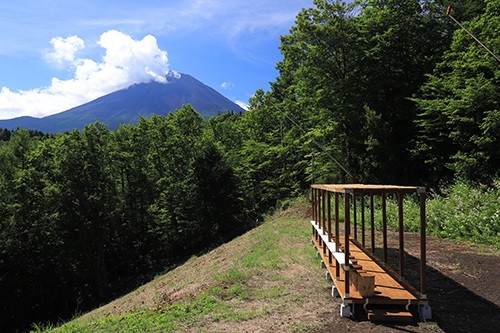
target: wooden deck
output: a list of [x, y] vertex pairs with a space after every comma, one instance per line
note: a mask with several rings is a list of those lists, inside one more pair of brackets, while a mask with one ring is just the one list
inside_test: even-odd
[[[375, 275], [375, 295], [370, 297], [363, 297], [356, 289], [351, 287], [349, 296], [354, 303], [367, 304], [399, 304], [403, 305], [412, 304], [418, 304], [417, 291], [407, 283], [397, 280], [389, 267], [384, 267], [382, 262], [372, 257], [363, 250], [356, 241], [350, 238], [350, 260], [362, 266], [362, 270], [369, 274]], [[323, 261], [328, 270], [331, 277], [334, 282], [341, 297], [344, 298], [345, 282], [345, 276], [344, 269], [339, 267], [339, 278], [336, 277], [336, 266], [337, 261], [334, 259], [330, 261], [328, 251], [324, 251], [318, 240], [313, 237], [312, 239], [318, 251], [322, 256]], [[343, 238], [340, 238], [340, 243], [343, 243]]]
[[[419, 317], [426, 320], [433, 318], [426, 294], [426, 247], [425, 188], [412, 186], [369, 185], [363, 184], [312, 184], [311, 188], [312, 220], [313, 241], [320, 257], [334, 283], [332, 295], [341, 297], [340, 316], [349, 317], [354, 311], [353, 305], [362, 304], [370, 320], [398, 320], [411, 317], [409, 310], [410, 306], [417, 305]], [[416, 195], [420, 200], [420, 286], [419, 291], [404, 280], [404, 224], [403, 199], [404, 195]], [[398, 274], [387, 264], [388, 258], [387, 229], [388, 225], [387, 212], [387, 197], [397, 200], [398, 232]], [[381, 232], [383, 241], [381, 245], [382, 259], [375, 256], [375, 236], [377, 232]], [[375, 229], [375, 208], [381, 209], [381, 230]], [[369, 231], [370, 249], [366, 248], [365, 235]], [[361, 233], [361, 245], [357, 240], [359, 226]], [[369, 211], [370, 220], [366, 219], [365, 209]], [[377, 207], [374, 200], [375, 195], [379, 197]], [[339, 215], [343, 205], [343, 218]]]

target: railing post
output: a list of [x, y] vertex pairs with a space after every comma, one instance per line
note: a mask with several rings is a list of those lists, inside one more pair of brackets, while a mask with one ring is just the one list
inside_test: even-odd
[[362, 193], [361, 198], [361, 215], [362, 233], [362, 245], [364, 249], [365, 247], [365, 203], [364, 199], [365, 197], [364, 193]]
[[[327, 231], [326, 228], [327, 228], [326, 224], [326, 216], [325, 212], [326, 206], [325, 208], [326, 194], [327, 192], [324, 188], [322, 191], [322, 196], [321, 200], [322, 206], [321, 205], [322, 215], [322, 225], [323, 235], [325, 235]], [[323, 255], [326, 255], [327, 246], [323, 240]]]
[[357, 240], [357, 210], [356, 203], [357, 199], [356, 196], [356, 192], [354, 192], [352, 193], [353, 199], [353, 229], [354, 239]]
[[331, 216], [331, 193], [329, 190], [327, 193], [327, 217], [328, 227], [327, 225], [328, 233], [328, 241], [330, 242], [332, 241]]
[[421, 231], [420, 238], [421, 243], [420, 246], [420, 291], [423, 298], [426, 298], [426, 205], [425, 200], [426, 202], [426, 197], [425, 188], [419, 188], [418, 192], [420, 193], [420, 227]]
[[[311, 220], [314, 221], [315, 221], [315, 212], [314, 208], [315, 202], [314, 193], [315, 189], [311, 186], [310, 192], [311, 198]], [[315, 229], [313, 225], [312, 228], [312, 233], [315, 238]]]
[[386, 264], [388, 260], [387, 247], [387, 222], [386, 201], [386, 192], [382, 192], [382, 219], [383, 239], [383, 258], [384, 264]]
[[326, 229], [326, 213], [325, 215], [326, 209], [326, 203], [325, 205], [326, 197], [326, 193], [327, 191], [323, 189], [322, 192], [321, 202], [322, 218], [322, 223], [323, 235], [325, 235], [327, 230]]
[[[317, 225], [321, 228], [322, 228], [322, 224], [321, 207], [321, 189], [318, 189], [317, 208], [317, 216], [318, 220], [317, 221]], [[319, 241], [319, 245], [322, 246], [322, 239], [320, 236], [318, 240]]]
[[[318, 211], [317, 213], [318, 206], [317, 208], [318, 202], [318, 189], [314, 187], [313, 192], [314, 201], [313, 204], [313, 213], [314, 217], [313, 219], [316, 225], [318, 225], [319, 221], [318, 220]], [[316, 241], [318, 241], [319, 234], [316, 228], [314, 228], [314, 232]]]
[[313, 187], [311, 187], [311, 206], [312, 216], [312, 220], [316, 222], [315, 213], [315, 190], [317, 190]]
[[[334, 213], [335, 221], [335, 252], [339, 252], [339, 241], [340, 243], [339, 236], [340, 231], [339, 228], [339, 193], [335, 191], [334, 196], [334, 201], [335, 209]], [[338, 264], [336, 264], [336, 279], [338, 280], [340, 277], [340, 268]]]
[[404, 219], [403, 208], [403, 194], [402, 192], [398, 192], [398, 210], [399, 232], [399, 272], [401, 279], [404, 279], [404, 224], [403, 217]]
[[345, 286], [345, 293], [344, 298], [350, 298], [350, 275], [349, 252], [349, 245], [350, 223], [350, 214], [349, 195], [344, 189], [344, 223], [345, 227], [344, 236], [344, 254]]
[[[332, 241], [331, 222], [331, 193], [329, 190], [327, 193], [327, 203], [328, 229], [328, 242], [330, 242]], [[332, 263], [332, 253], [329, 249], [329, 265], [333, 264]]]
[[375, 226], [374, 219], [375, 221], [374, 210], [374, 197], [373, 193], [370, 193], [370, 210], [371, 218], [370, 222], [371, 232], [371, 250], [373, 256], [375, 253]]

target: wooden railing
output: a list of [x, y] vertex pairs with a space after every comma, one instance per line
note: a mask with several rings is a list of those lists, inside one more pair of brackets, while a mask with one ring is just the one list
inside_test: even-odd
[[[342, 269], [344, 283], [342, 292], [343, 298], [350, 299], [350, 284], [367, 297], [371, 296], [372, 291], [364, 289], [370, 288], [370, 278], [368, 274], [361, 274], [362, 271], [355, 262], [351, 261], [350, 244], [349, 239], [355, 242], [376, 261], [380, 262], [384, 269], [388, 262], [387, 196], [397, 196], [398, 262], [397, 272], [387, 266], [387, 272], [395, 279], [409, 285], [405, 280], [404, 244], [405, 246], [403, 199], [404, 195], [417, 195], [420, 209], [420, 290], [409, 286], [410, 291], [418, 297], [420, 305], [428, 306], [426, 292], [426, 213], [425, 208], [426, 194], [425, 187], [371, 185], [355, 184], [323, 185], [317, 184], [311, 186], [313, 230], [322, 249], [324, 257], [331, 263], [335, 260], [335, 279], [339, 278]], [[375, 196], [381, 196], [377, 203], [378, 209], [381, 209], [381, 230], [377, 230], [375, 224]], [[382, 236], [382, 247], [376, 252], [381, 253], [381, 258], [375, 257], [376, 247], [376, 233]], [[341, 202], [343, 200], [343, 216], [339, 215]], [[343, 231], [340, 230], [343, 222]]]

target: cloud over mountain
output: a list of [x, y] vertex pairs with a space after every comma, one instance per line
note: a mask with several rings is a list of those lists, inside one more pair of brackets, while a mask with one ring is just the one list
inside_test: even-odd
[[85, 42], [77, 36], [70, 36], [66, 38], [56, 37], [51, 40], [53, 50], [44, 53], [46, 60], [59, 66], [69, 66], [72, 72], [72, 77], [65, 80], [54, 77], [51, 81], [50, 86], [26, 91], [18, 91], [14, 92], [5, 87], [0, 90], [0, 119], [8, 119], [16, 116], [29, 115], [37, 117], [41, 117], [60, 112], [85, 103], [99, 97], [135, 84], [153, 81], [166, 83], [165, 75], [169, 72], [169, 66], [167, 52], [158, 47], [156, 37], [148, 35], [141, 40], [135, 40], [130, 36], [115, 30], [109, 30], [101, 35], [97, 44], [105, 50], [104, 56], [98, 61], [77, 57], [78, 52], [85, 48]]
[[61, 37], [54, 37], [50, 42], [53, 46], [53, 51], [49, 51], [45, 53], [47, 61], [60, 65], [64, 64], [66, 62], [73, 62], [75, 59], [75, 53], [79, 50], [84, 49], [84, 41], [76, 36], [71, 36], [65, 39]]

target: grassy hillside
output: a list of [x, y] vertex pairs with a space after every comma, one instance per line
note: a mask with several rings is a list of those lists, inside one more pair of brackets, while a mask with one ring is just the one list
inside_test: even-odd
[[[57, 328], [47, 327], [35, 327], [36, 332], [271, 332], [330, 332], [333, 326], [336, 331], [363, 332], [370, 329], [379, 332], [394, 332], [401, 328], [374, 325], [368, 322], [341, 318], [338, 312], [340, 300], [330, 297], [331, 282], [327, 281], [315, 255], [316, 251], [310, 244], [310, 205], [305, 202], [294, 202], [292, 207], [269, 218], [263, 225], [200, 257], [193, 257], [183, 265], [143, 286], [128, 295]], [[489, 279], [491, 268], [499, 265], [495, 262], [497, 255], [485, 256], [482, 250], [488, 245], [474, 246], [469, 241], [493, 245], [498, 249], [498, 239], [494, 237], [476, 237], [477, 233], [468, 231], [468, 242], [441, 239], [435, 236], [428, 236], [429, 291], [434, 298], [437, 321], [404, 327], [407, 332], [442, 332], [439, 327], [450, 327], [454, 330], [468, 323], [476, 323], [464, 317], [465, 322], [460, 322], [456, 317], [448, 322], [449, 314], [455, 311], [456, 300], [449, 297], [459, 285], [466, 285], [479, 295], [493, 302], [499, 297], [493, 290], [499, 289]], [[428, 230], [436, 235], [463, 239], [463, 235], [450, 230], [461, 230], [469, 225], [461, 216], [469, 216], [471, 221], [490, 221], [490, 229], [497, 230], [496, 211], [487, 204], [497, 202], [498, 191], [485, 191], [474, 190], [466, 186], [458, 185], [450, 189], [448, 198], [435, 197], [428, 202]], [[464, 275], [454, 269], [449, 271], [450, 260], [458, 262], [454, 267], [467, 267], [472, 255], [476, 256], [472, 262], [479, 266], [464, 270], [485, 273], [486, 284], [483, 289], [479, 288], [477, 278], [469, 274], [472, 281], [463, 281]], [[407, 253], [417, 253], [419, 246], [411, 243], [411, 236], [406, 245]], [[404, 202], [411, 216], [414, 203]], [[483, 224], [471, 222], [477, 231]], [[472, 299], [479, 296], [471, 292], [466, 298]], [[407, 229], [412, 230], [411, 218], [407, 222]], [[491, 305], [493, 312], [497, 313], [498, 305]], [[451, 212], [453, 207], [456, 214], [449, 213], [444, 215], [440, 211]], [[393, 231], [389, 239], [398, 239]], [[419, 261], [414, 261], [415, 267], [407, 269], [417, 269]], [[482, 211], [483, 215], [473, 214], [474, 211]], [[492, 246], [490, 253], [498, 253]]]
[[[310, 244], [310, 226], [308, 216], [303, 215], [308, 209], [307, 203], [300, 203], [270, 219], [261, 226], [201, 257], [193, 257], [182, 266], [156, 279], [126, 296], [55, 329], [45, 328], [36, 331], [65, 332], [211, 332], [223, 331], [248, 332], [264, 331], [307, 332], [315, 328], [321, 328], [324, 316], [338, 311], [329, 295], [331, 284], [324, 277], [315, 256], [315, 251]], [[321, 303], [325, 303], [324, 312], [317, 310]]]

